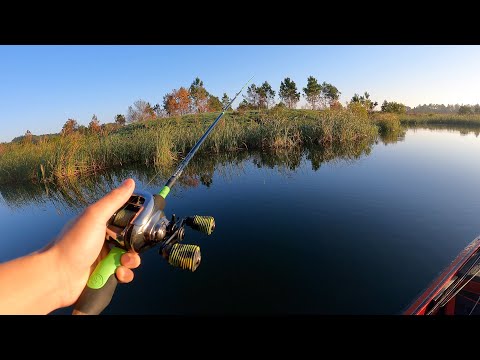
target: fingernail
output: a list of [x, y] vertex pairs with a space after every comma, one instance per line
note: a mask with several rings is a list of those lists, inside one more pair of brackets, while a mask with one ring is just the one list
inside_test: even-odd
[[129, 178], [129, 179], [124, 180], [119, 187], [122, 188], [128, 188], [132, 186], [133, 180]]
[[130, 256], [129, 255], [125, 255], [124, 258], [123, 262], [122, 262], [124, 266], [127, 266], [132, 265], [132, 260]]

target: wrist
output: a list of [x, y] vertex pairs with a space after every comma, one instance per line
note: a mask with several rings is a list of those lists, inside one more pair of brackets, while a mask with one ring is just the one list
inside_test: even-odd
[[46, 270], [46, 282], [51, 294], [50, 297], [52, 300], [52, 311], [64, 307], [69, 306], [67, 299], [68, 291], [68, 282], [66, 279], [66, 275], [61, 265], [60, 257], [55, 246], [46, 249], [48, 250], [32, 255], [38, 257], [38, 261], [41, 262]]

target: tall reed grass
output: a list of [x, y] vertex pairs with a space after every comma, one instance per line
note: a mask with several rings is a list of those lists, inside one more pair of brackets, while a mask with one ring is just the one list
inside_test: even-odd
[[[110, 168], [122, 167], [127, 164], [137, 163], [154, 167], [170, 167], [189, 151], [218, 114], [190, 115], [128, 125], [105, 136], [73, 134], [68, 136], [60, 136], [45, 138], [37, 143], [29, 142], [2, 144], [0, 158], [0, 183], [28, 181], [39, 182], [59, 182], [74, 178], [85, 176]], [[232, 112], [227, 113], [202, 146], [202, 152], [216, 153], [238, 151], [244, 149], [254, 149], [266, 151], [297, 149], [304, 145], [315, 144], [328, 146], [373, 140], [377, 134], [377, 126], [363, 113], [344, 109], [340, 110], [310, 111], [306, 110], [282, 110], [254, 111], [242, 113]]]
[[480, 114], [463, 115], [453, 114], [404, 114], [400, 116], [400, 120], [403, 125], [450, 125], [472, 127], [480, 127]]

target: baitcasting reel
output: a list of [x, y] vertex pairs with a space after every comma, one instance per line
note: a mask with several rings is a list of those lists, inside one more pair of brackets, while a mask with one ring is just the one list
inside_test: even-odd
[[200, 263], [201, 259], [200, 246], [178, 243], [184, 239], [184, 227], [188, 226], [209, 236], [215, 230], [215, 222], [213, 217], [196, 215], [177, 220], [174, 214], [169, 221], [164, 213], [165, 201], [163, 197], [158, 195], [155, 196], [147, 192], [141, 191], [136, 191], [125, 205], [114, 213], [107, 224], [106, 240], [127, 251], [131, 249], [138, 253], [143, 252], [156, 245], [160, 245], [159, 253], [173, 266], [192, 271], [196, 270]]
[[99, 262], [90, 276], [84, 289], [75, 305], [73, 314], [99, 314], [110, 302], [118, 282], [115, 275], [115, 271], [121, 264], [121, 256], [127, 251], [131, 249], [136, 252], [142, 252], [160, 243], [160, 253], [171, 265], [192, 271], [196, 270], [201, 260], [200, 249], [197, 245], [180, 244], [184, 237], [184, 229], [185, 225], [209, 235], [213, 232], [215, 225], [213, 217], [207, 216], [194, 216], [177, 220], [174, 214], [169, 222], [164, 213], [165, 205], [165, 199], [187, 165], [227, 110], [250, 81], [252, 77], [222, 110], [215, 120], [192, 148], [157, 195], [153, 195], [142, 191], [136, 191], [130, 198], [128, 202], [114, 213], [107, 223], [106, 241], [116, 244], [110, 250], [107, 256]]

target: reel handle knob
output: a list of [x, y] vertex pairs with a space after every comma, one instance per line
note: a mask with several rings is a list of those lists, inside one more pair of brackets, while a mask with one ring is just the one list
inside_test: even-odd
[[186, 218], [186, 225], [190, 227], [195, 230], [199, 231], [207, 235], [209, 235], [214, 231], [215, 227], [215, 221], [213, 217], [211, 216], [204, 216], [194, 215], [196, 216], [191, 216]]
[[175, 267], [178, 267], [185, 270], [189, 270], [193, 272], [197, 269], [201, 261], [201, 256], [200, 247], [196, 245], [175, 243], [171, 246], [168, 246], [160, 250], [163, 257], [166, 258], [169, 264]]

